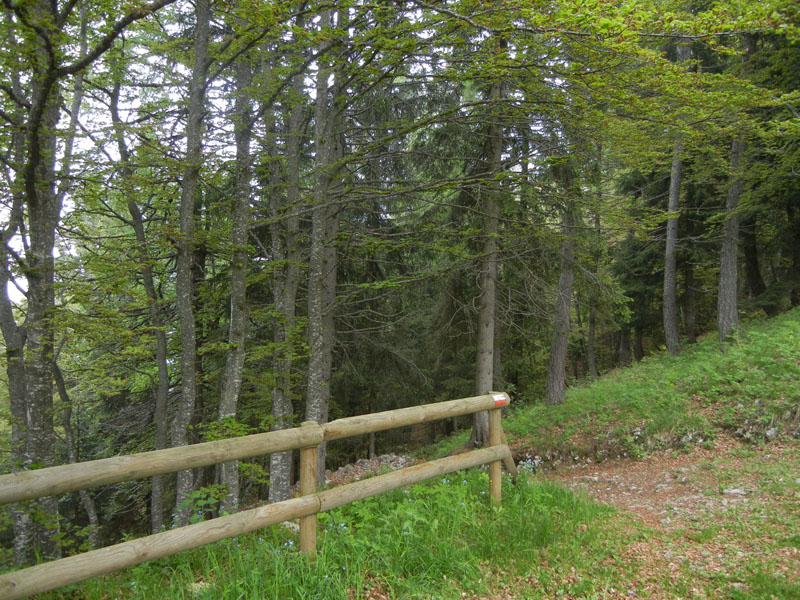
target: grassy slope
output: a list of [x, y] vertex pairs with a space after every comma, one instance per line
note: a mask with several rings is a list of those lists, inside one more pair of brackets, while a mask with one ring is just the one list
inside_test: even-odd
[[[542, 405], [515, 407], [504, 418], [503, 425], [519, 458], [525, 454], [555, 461], [588, 456], [602, 460], [611, 456], [636, 456], [656, 448], [711, 441], [721, 428], [751, 441], [763, 441], [771, 428], [778, 435], [790, 435], [800, 429], [800, 343], [800, 310], [794, 310], [772, 320], [755, 322], [748, 327], [722, 353], [714, 335], [710, 335], [696, 345], [688, 346], [676, 357], [663, 354], [648, 358], [631, 368], [615, 371], [594, 382], [588, 382], [568, 390], [566, 402], [557, 408]], [[434, 451], [434, 455], [444, 455], [466, 439], [458, 437], [441, 442]]]
[[[296, 533], [283, 527], [213, 545], [69, 588], [52, 597], [123, 598], [459, 598], [492, 593], [494, 598], [612, 597], [642, 576], [635, 564], [619, 559], [632, 544], [653, 534], [624, 516], [551, 483], [526, 477], [504, 483], [504, 501], [501, 510], [487, 504], [487, 475], [476, 470], [360, 502], [320, 516], [320, 553], [313, 566], [295, 551]], [[579, 454], [597, 457], [617, 452], [637, 455], [662, 445], [701, 443], [709, 445], [723, 427], [761, 441], [772, 428], [782, 438], [791, 433], [800, 402], [800, 310], [775, 319], [753, 324], [722, 355], [712, 339], [686, 349], [680, 357], [656, 357], [594, 383], [570, 389], [565, 405], [553, 409], [539, 406], [515, 408], [503, 421], [519, 453], [564, 458]], [[800, 585], [776, 580], [761, 568], [750, 573], [734, 573], [729, 581], [748, 581], [748, 588], [729, 587], [729, 598], [800, 598]], [[666, 581], [667, 597], [684, 597], [691, 574], [686, 572], [684, 580]], [[793, 478], [779, 487], [789, 506], [800, 490]], [[800, 515], [780, 514], [784, 527], [800, 527]], [[452, 440], [437, 447], [440, 454], [459, 442]], [[751, 536], [754, 531], [743, 526], [737, 535]]]

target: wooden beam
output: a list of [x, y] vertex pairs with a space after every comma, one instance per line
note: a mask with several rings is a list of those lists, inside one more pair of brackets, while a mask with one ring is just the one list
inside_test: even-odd
[[[489, 411], [489, 436], [488, 443], [490, 447], [496, 447], [502, 445], [501, 408], [496, 408]], [[490, 496], [499, 503], [501, 501], [502, 495], [501, 491], [502, 487], [502, 468], [501, 459], [489, 464]]]
[[[318, 477], [318, 446], [314, 445], [300, 450], [300, 495], [305, 496], [317, 493]], [[316, 553], [317, 521], [316, 514], [300, 517], [300, 550], [312, 556]], [[302, 427], [315, 427], [321, 430], [320, 425], [314, 421], [307, 421], [302, 423]]]
[[375, 413], [339, 419], [322, 425], [324, 432], [325, 441], [338, 439], [421, 423], [493, 409], [499, 406], [507, 406], [510, 400], [507, 394], [499, 392], [494, 392], [484, 395]]
[[132, 480], [225, 462], [244, 459], [321, 443], [323, 434], [321, 429], [295, 428], [167, 449], [15, 473], [0, 476], [0, 504], [15, 502]]

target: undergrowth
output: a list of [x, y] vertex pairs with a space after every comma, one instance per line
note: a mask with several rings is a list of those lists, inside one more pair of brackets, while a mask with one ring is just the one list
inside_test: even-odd
[[[297, 534], [290, 528], [278, 526], [149, 563], [109, 576], [97, 578], [43, 597], [50, 598], [168, 598], [328, 599], [367, 598], [377, 592], [392, 598], [457, 598], [482, 592], [497, 583], [490, 575], [494, 571], [518, 576], [529, 573], [530, 566], [547, 562], [591, 565], [593, 549], [600, 541], [610, 549], [623, 543], [622, 538], [610, 539], [607, 525], [613, 511], [551, 483], [533, 481], [523, 476], [514, 483], [504, 477], [502, 509], [492, 504], [488, 497], [488, 477], [484, 470], [452, 474], [431, 482], [392, 492], [319, 515], [318, 555], [312, 563], [297, 550]], [[542, 569], [542, 588], [560, 585], [559, 572]], [[596, 580], [602, 582], [611, 574], [602, 564], [596, 568]]]

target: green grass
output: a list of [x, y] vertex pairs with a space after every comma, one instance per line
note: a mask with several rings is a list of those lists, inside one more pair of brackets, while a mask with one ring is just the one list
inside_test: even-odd
[[[243, 536], [60, 590], [44, 597], [127, 598], [297, 598], [363, 598], [370, 589], [380, 590], [391, 598], [461, 598], [463, 594], [481, 593], [497, 583], [490, 574], [503, 571], [505, 577], [528, 575], [532, 566], [544, 563], [591, 565], [598, 543], [610, 553], [623, 547], [624, 537], [609, 535], [612, 511], [555, 485], [521, 478], [515, 483], [505, 480], [503, 508], [494, 507], [487, 497], [488, 477], [485, 472], [473, 470], [362, 501], [319, 516], [319, 553], [313, 564], [297, 551], [297, 535], [285, 527], [272, 527], [260, 534]], [[598, 564], [592, 578], [579, 586], [586, 591], [596, 590], [613, 576], [613, 568]], [[557, 569], [541, 569], [542, 586], [555, 589], [561, 580]]]
[[738, 432], [746, 439], [756, 442], [764, 440], [767, 431], [774, 427], [779, 435], [791, 434], [788, 426], [800, 404], [800, 308], [773, 319], [751, 323], [722, 352], [715, 336], [710, 335], [673, 357], [665, 353], [648, 358], [628, 369], [615, 371], [594, 382], [588, 382], [569, 388], [564, 405], [551, 407], [538, 403], [515, 403], [503, 420], [504, 429], [517, 444], [538, 455], [587, 455], [600, 459], [613, 455], [639, 456], [653, 449], [689, 443], [711, 442], [720, 428]]

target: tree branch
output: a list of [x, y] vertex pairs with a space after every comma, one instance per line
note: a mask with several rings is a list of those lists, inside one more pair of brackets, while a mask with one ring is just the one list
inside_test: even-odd
[[82, 70], [91, 64], [104, 53], [111, 48], [113, 43], [125, 30], [130, 25], [134, 22], [144, 18], [164, 7], [175, 2], [177, 0], [157, 0], [143, 7], [129, 13], [114, 24], [110, 32], [103, 37], [84, 57], [79, 59], [70, 65], [64, 66], [55, 70], [54, 75], [57, 78], [74, 74]]

